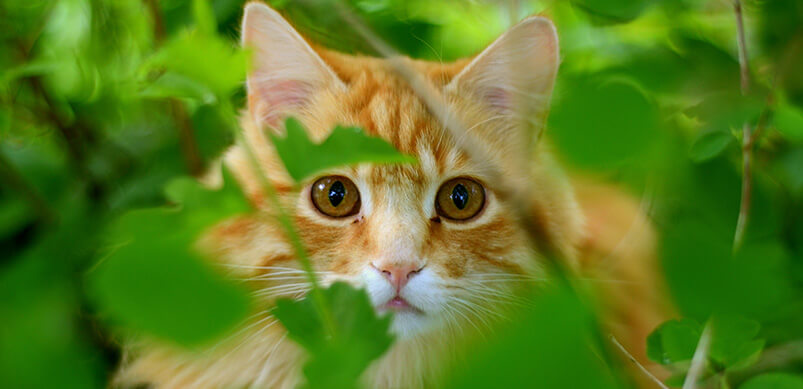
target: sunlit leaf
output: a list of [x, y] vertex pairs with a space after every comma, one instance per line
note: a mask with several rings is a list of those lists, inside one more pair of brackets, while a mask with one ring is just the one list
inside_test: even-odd
[[700, 338], [702, 330], [700, 324], [691, 319], [683, 319], [681, 320], [671, 320], [662, 324], [651, 333], [647, 340], [647, 354], [650, 359], [664, 365], [691, 360]]
[[764, 340], [754, 339], [758, 334], [761, 325], [756, 321], [733, 315], [714, 315], [712, 323], [712, 339], [709, 358], [730, 370], [742, 369], [756, 362], [764, 345]]
[[528, 311], [509, 327], [500, 329], [493, 333], [494, 339], [470, 350], [466, 356], [467, 364], [458, 366], [445, 388], [510, 388], [535, 383], [544, 388], [578, 388], [600, 389], [616, 387], [609, 371], [605, 369], [593, 342], [597, 335], [589, 308], [585, 306], [571, 290], [560, 286], [548, 290], [534, 300], [533, 308]]
[[213, 191], [202, 188], [199, 183], [189, 179], [179, 179], [167, 186], [168, 197], [179, 204], [179, 208], [161, 208], [132, 211], [124, 215], [111, 226], [107, 238], [111, 246], [110, 252], [90, 274], [91, 292], [100, 309], [117, 324], [189, 346], [206, 342], [223, 333], [239, 322], [248, 311], [249, 300], [245, 291], [231, 281], [224, 279], [193, 247], [198, 235], [213, 222], [250, 210], [243, 198], [229, 177], [223, 190]]
[[308, 387], [317, 388], [354, 388], [359, 377], [372, 361], [382, 355], [390, 346], [393, 340], [389, 333], [390, 317], [377, 318], [368, 296], [364, 291], [355, 289], [347, 284], [339, 282], [322, 291], [327, 307], [332, 314], [334, 334], [329, 334], [310, 295], [299, 301], [284, 299], [279, 300], [273, 313], [287, 329], [290, 337], [305, 348], [311, 357], [304, 367], [304, 371]]
[[414, 157], [400, 153], [390, 144], [383, 139], [366, 135], [360, 128], [336, 126], [326, 140], [319, 144], [313, 143], [308, 137], [306, 131], [301, 123], [293, 118], [288, 118], [285, 124], [286, 134], [284, 138], [274, 135], [270, 135], [275, 147], [287, 170], [293, 179], [299, 182], [317, 172], [334, 167], [367, 162], [378, 163], [413, 163], [417, 161]]

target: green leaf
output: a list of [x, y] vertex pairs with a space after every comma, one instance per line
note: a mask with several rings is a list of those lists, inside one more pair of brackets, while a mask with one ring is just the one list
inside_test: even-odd
[[752, 378], [740, 386], [739, 389], [803, 389], [803, 377], [786, 373], [766, 373]]
[[450, 388], [516, 388], [523, 387], [589, 389], [600, 389], [615, 388], [614, 380], [601, 358], [601, 346], [592, 341], [602, 336], [597, 332], [591, 311], [571, 289], [558, 285], [542, 291], [532, 300], [532, 305], [517, 321], [489, 333], [493, 338], [469, 349], [464, 349], [466, 363], [461, 363], [452, 373], [452, 378], [445, 387]]
[[655, 105], [633, 83], [618, 79], [602, 79], [598, 77], [586, 77], [579, 79], [566, 79], [562, 90], [557, 93], [553, 111], [550, 115], [550, 132], [558, 147], [569, 160], [580, 167], [599, 169], [617, 167], [647, 153], [656, 138], [659, 128], [659, 122]]
[[304, 371], [308, 387], [321, 388], [349, 388], [356, 387], [358, 378], [371, 362], [383, 354], [391, 345], [393, 338], [388, 332], [391, 319], [389, 315], [378, 319], [365, 291], [355, 289], [347, 284], [338, 282], [321, 291], [334, 320], [334, 333], [331, 337], [327, 332], [310, 295], [301, 300], [279, 299], [272, 314], [287, 328], [290, 337], [308, 351], [310, 358], [304, 367]]
[[718, 155], [730, 145], [735, 138], [729, 132], [721, 131], [712, 131], [710, 132], [702, 133], [695, 139], [689, 152], [690, 158], [695, 162], [702, 162], [712, 158]]
[[764, 345], [764, 340], [754, 340], [760, 329], [760, 324], [756, 321], [733, 315], [715, 315], [712, 320], [712, 340], [709, 358], [730, 370], [735, 370], [750, 366], [757, 360]]
[[162, 49], [154, 55], [146, 65], [146, 69], [167, 70], [183, 76], [203, 85], [218, 96], [227, 98], [236, 90], [241, 87], [245, 79], [248, 62], [248, 53], [221, 39], [216, 36], [211, 36], [195, 31], [183, 31], [166, 43]]
[[217, 31], [217, 24], [214, 12], [209, 0], [193, 0], [193, 14], [198, 31], [205, 35], [214, 36]]
[[571, 0], [574, 5], [582, 9], [593, 17], [595, 21], [605, 23], [621, 23], [628, 22], [636, 18], [643, 10], [648, 2], [644, 0]]
[[302, 124], [294, 118], [288, 118], [285, 123], [286, 136], [282, 138], [271, 134], [272, 141], [289, 174], [296, 182], [300, 182], [314, 174], [329, 168], [366, 162], [379, 163], [416, 163], [416, 158], [400, 153], [390, 144], [381, 138], [368, 136], [359, 127], [346, 127], [338, 126], [334, 129], [326, 140], [319, 144], [311, 142]]
[[172, 72], [166, 72], [148, 85], [138, 95], [144, 98], [163, 98], [170, 97], [185, 98], [195, 100], [203, 104], [213, 104], [217, 102], [217, 98], [214, 92], [206, 85], [186, 76]]
[[111, 251], [90, 274], [90, 291], [101, 311], [126, 328], [141, 331], [188, 346], [204, 343], [224, 333], [240, 321], [248, 311], [250, 302], [247, 293], [238, 285], [222, 277], [193, 247], [199, 234], [213, 223], [236, 214], [247, 212], [249, 208], [242, 195], [227, 175], [222, 191], [212, 191], [206, 189], [191, 178], [179, 178], [167, 186], [167, 196], [181, 206], [139, 210], [128, 212], [118, 219], [107, 232], [107, 239], [112, 246]]
[[779, 107], [775, 112], [774, 121], [776, 127], [787, 139], [799, 142], [803, 140], [803, 111], [792, 105], [784, 104]]
[[788, 255], [784, 247], [777, 243], [746, 243], [736, 255], [732, 254], [730, 236], [725, 242], [709, 224], [701, 222], [697, 216], [678, 220], [667, 226], [662, 243], [662, 261], [668, 285], [678, 307], [684, 315], [703, 321], [714, 313], [759, 317], [770, 314], [789, 301], [791, 288], [785, 272]]
[[701, 335], [701, 327], [697, 322], [691, 319], [683, 319], [679, 320], [671, 320], [662, 324], [649, 335], [647, 341], [647, 355], [650, 360], [665, 365], [677, 363], [691, 360]]

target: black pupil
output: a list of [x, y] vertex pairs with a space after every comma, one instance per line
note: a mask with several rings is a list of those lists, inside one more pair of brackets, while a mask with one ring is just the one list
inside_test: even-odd
[[457, 184], [454, 188], [450, 196], [454, 204], [457, 208], [461, 210], [465, 208], [468, 202], [469, 196], [468, 190], [461, 184]]
[[341, 181], [337, 181], [331, 185], [329, 190], [328, 197], [330, 202], [332, 206], [337, 207], [341, 203], [344, 198], [346, 193], [346, 189]]

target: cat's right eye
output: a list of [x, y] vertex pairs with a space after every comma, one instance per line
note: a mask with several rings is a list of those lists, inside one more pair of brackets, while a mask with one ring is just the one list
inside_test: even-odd
[[361, 204], [359, 192], [353, 182], [348, 178], [341, 176], [327, 176], [319, 179], [314, 182], [311, 188], [311, 200], [314, 206], [322, 213], [328, 216], [338, 218], [350, 216], [355, 214], [359, 211]]

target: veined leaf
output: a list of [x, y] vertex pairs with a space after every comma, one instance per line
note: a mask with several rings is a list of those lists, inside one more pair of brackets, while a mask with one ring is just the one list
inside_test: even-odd
[[288, 118], [285, 123], [286, 134], [284, 138], [274, 135], [270, 135], [278, 153], [291, 177], [297, 182], [301, 181], [315, 173], [329, 168], [366, 162], [379, 163], [413, 163], [417, 161], [414, 157], [400, 153], [390, 144], [381, 138], [368, 136], [359, 127], [347, 127], [337, 126], [325, 141], [319, 144], [315, 144], [309, 139], [303, 126], [299, 121], [293, 118]]

